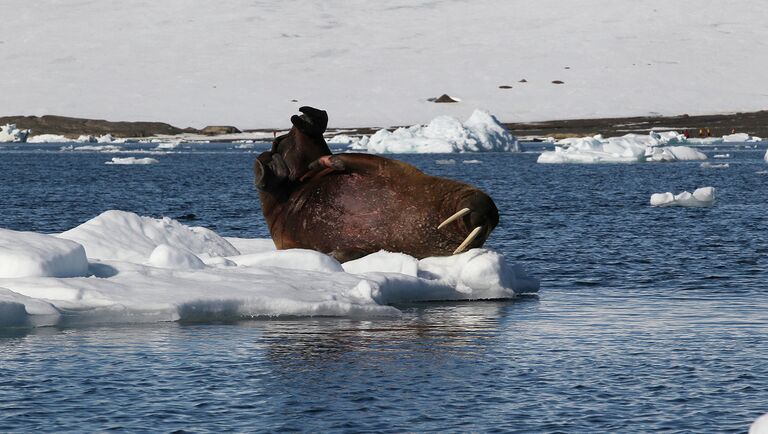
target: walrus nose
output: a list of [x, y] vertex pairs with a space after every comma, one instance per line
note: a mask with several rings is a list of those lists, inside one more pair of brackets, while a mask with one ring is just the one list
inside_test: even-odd
[[498, 223], [499, 219], [498, 210], [492, 200], [486, 195], [480, 192], [467, 199], [461, 204], [462, 208], [442, 222], [438, 227], [439, 230], [455, 220], [462, 219], [466, 227], [472, 229], [461, 244], [454, 250], [453, 254], [461, 253], [479, 237], [479, 247]]

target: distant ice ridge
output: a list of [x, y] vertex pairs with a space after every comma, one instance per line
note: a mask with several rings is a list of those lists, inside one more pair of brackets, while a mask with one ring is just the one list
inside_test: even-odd
[[382, 128], [370, 137], [366, 136], [356, 141], [344, 135], [330, 140], [329, 144], [350, 144], [350, 149], [379, 154], [390, 153], [447, 153], [470, 152], [518, 152], [519, 148], [517, 140], [494, 116], [485, 111], [476, 109], [468, 119], [464, 122], [449, 116], [440, 116], [435, 118], [427, 125], [414, 125], [410, 127], [401, 127], [392, 132]]
[[25, 142], [29, 133], [29, 130], [21, 130], [17, 128], [15, 124], [7, 124], [0, 127], [0, 143], [11, 142]]
[[517, 293], [538, 291], [539, 281], [526, 275], [522, 267], [508, 263], [499, 253], [485, 249], [473, 249], [459, 255], [418, 260], [407, 255], [382, 251], [342, 265], [329, 256], [313, 251], [298, 249], [276, 251], [271, 240], [224, 238], [205, 228], [189, 227], [169, 218], [157, 219], [115, 210], [105, 212], [75, 228], [55, 236], [0, 229], [0, 326], [72, 325], [86, 323], [104, 323], [231, 319], [265, 316], [311, 316], [318, 315], [364, 317], [395, 316], [401, 313], [389, 304], [422, 300], [455, 300], [509, 298]]
[[713, 205], [715, 200], [715, 191], [714, 187], [702, 187], [697, 189], [692, 193], [685, 191], [677, 195], [670, 192], [662, 193], [657, 193], [652, 195], [650, 201], [651, 206], [662, 207], [672, 206], [693, 207], [708, 207]]
[[114, 157], [109, 161], [104, 164], [111, 165], [139, 165], [156, 164], [160, 162], [156, 159], [147, 157], [145, 158], [128, 157], [122, 158], [118, 157]]
[[537, 163], [625, 163], [706, 160], [706, 155], [690, 147], [676, 145], [686, 142], [685, 136], [671, 130], [671, 132], [652, 132], [647, 135], [629, 134], [619, 137], [604, 138], [600, 135], [589, 137], [563, 139], [558, 142], [554, 151], [545, 151], [538, 158]]

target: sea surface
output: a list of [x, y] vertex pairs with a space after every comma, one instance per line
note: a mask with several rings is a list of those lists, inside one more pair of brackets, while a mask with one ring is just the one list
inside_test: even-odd
[[[401, 319], [292, 318], [227, 323], [134, 325], [0, 330], [0, 432], [244, 432], [267, 431], [353, 432], [477, 432], [744, 433], [753, 419], [768, 411], [768, 165], [763, 159], [766, 143], [702, 149], [709, 155], [729, 153], [731, 158], [709, 162], [730, 164], [728, 168], [701, 168], [698, 162], [609, 165], [539, 165], [536, 153], [501, 154], [395, 155], [428, 173], [466, 181], [491, 193], [503, 216], [487, 244], [541, 280], [541, 293], [506, 301], [401, 304]], [[245, 151], [230, 144], [203, 144], [159, 154], [147, 154], [153, 145], [124, 146], [135, 154], [59, 151], [60, 145], [0, 145], [0, 227], [49, 233], [67, 230], [109, 209], [123, 209], [144, 215], [176, 217], [186, 224], [207, 226], [225, 236], [268, 237], [249, 169], [261, 146]], [[689, 190], [714, 185], [718, 202], [711, 208], [651, 208], [651, 193]], [[115, 156], [153, 157], [161, 161], [154, 165], [112, 166], [103, 164]]]

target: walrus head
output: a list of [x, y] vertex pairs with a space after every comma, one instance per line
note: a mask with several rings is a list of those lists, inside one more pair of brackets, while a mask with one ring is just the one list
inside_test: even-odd
[[273, 190], [286, 182], [297, 182], [309, 169], [309, 165], [323, 156], [332, 154], [324, 139], [323, 134], [327, 127], [328, 117], [326, 111], [304, 106], [299, 109], [302, 115], [292, 115], [291, 120], [293, 126], [289, 132], [274, 139], [271, 150], [260, 155], [254, 163], [255, 185], [261, 190]]

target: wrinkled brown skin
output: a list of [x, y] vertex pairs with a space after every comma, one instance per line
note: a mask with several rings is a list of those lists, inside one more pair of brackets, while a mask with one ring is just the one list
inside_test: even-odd
[[[327, 120], [325, 112], [302, 106], [305, 116], [291, 118], [294, 126], [287, 135], [276, 138], [272, 150], [260, 154], [254, 164], [255, 182], [260, 192], [261, 206], [273, 240], [278, 249], [300, 248], [311, 249], [332, 255], [342, 262], [382, 250], [405, 253], [418, 258], [450, 255], [476, 226], [482, 227], [480, 234], [466, 249], [481, 247], [499, 220], [498, 210], [489, 196], [472, 186], [460, 182], [426, 175], [407, 163], [367, 154], [340, 154], [331, 156], [334, 168], [325, 168], [312, 163], [331, 153], [322, 136]], [[438, 224], [464, 207], [470, 208], [472, 212], [440, 229]]]

